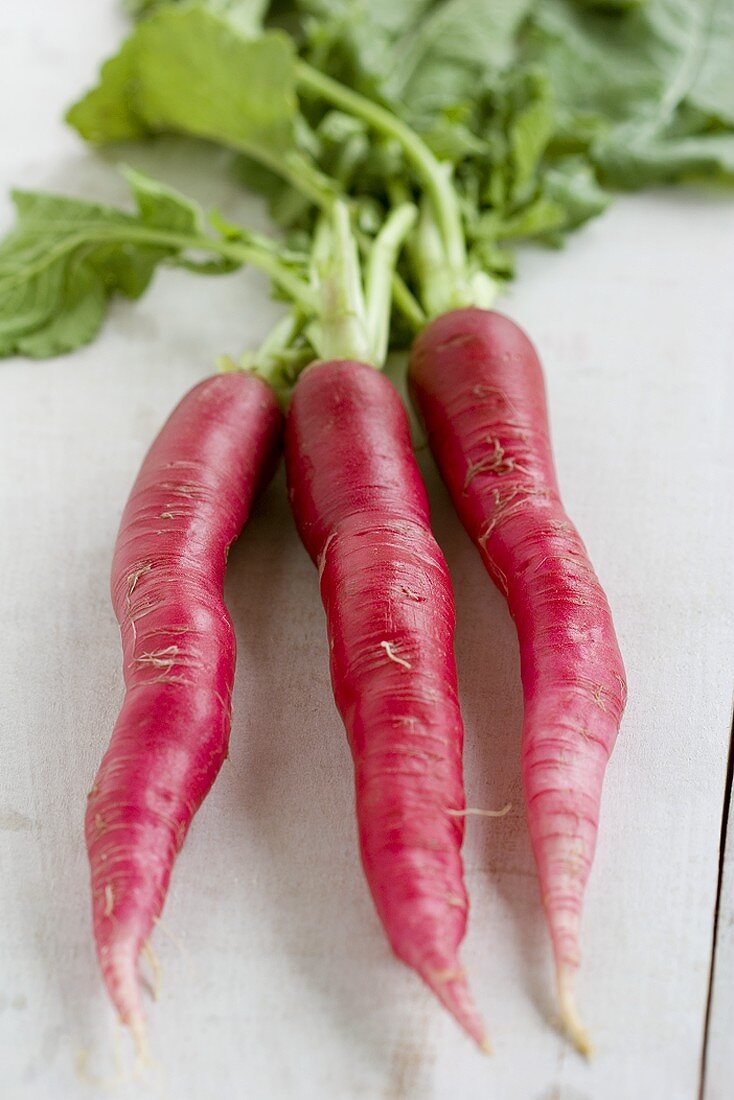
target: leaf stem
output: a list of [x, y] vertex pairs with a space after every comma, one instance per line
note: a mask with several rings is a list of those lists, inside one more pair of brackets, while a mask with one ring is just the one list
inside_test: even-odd
[[[70, 221], [67, 228], [76, 230], [53, 247], [40, 251], [34, 262], [25, 264], [14, 280], [12, 276], [3, 282], [7, 290], [39, 273], [65, 254], [90, 243], [116, 240], [136, 242], [182, 250], [198, 250], [216, 253], [240, 265], [251, 264], [263, 271], [295, 302], [308, 313], [315, 313], [319, 307], [314, 289], [267, 248], [244, 242], [222, 240], [202, 234], [192, 235], [122, 221], [119, 225], [86, 227]], [[67, 226], [58, 220], [51, 227], [56, 234]]]
[[297, 304], [308, 313], [316, 313], [318, 306], [317, 299], [308, 283], [270, 253], [239, 242], [219, 242], [212, 238], [203, 237], [200, 246], [192, 242], [188, 247], [211, 248], [225, 257], [258, 267]]
[[250, 264], [260, 269], [295, 302], [309, 313], [315, 313], [318, 307], [317, 298], [308, 283], [289, 268], [268, 249], [239, 241], [224, 241], [204, 234], [192, 236], [171, 231], [153, 230], [147, 227], [130, 226], [125, 235], [132, 239], [136, 238], [181, 249], [212, 251], [243, 265]]
[[[297, 364], [298, 355], [294, 353], [294, 345], [301, 333], [306, 321], [302, 313], [292, 309], [279, 319], [255, 352], [246, 352], [241, 361], [241, 369], [251, 370], [270, 384], [285, 403], [289, 391], [304, 363]], [[312, 357], [307, 351], [305, 356], [306, 362]]]
[[445, 168], [416, 133], [392, 112], [313, 68], [306, 62], [299, 60], [296, 64], [297, 81], [303, 90], [326, 100], [365, 121], [383, 134], [394, 139], [399, 143], [418, 174], [433, 203], [450, 267], [462, 272], [466, 265], [466, 246], [458, 198]]
[[205, 235], [192, 236], [166, 231], [149, 229], [141, 227], [131, 227], [130, 237], [139, 236], [143, 239], [152, 239], [152, 243], [166, 244], [183, 249], [197, 249], [212, 251], [243, 265], [250, 264], [257, 267], [265, 273], [294, 301], [311, 314], [317, 310], [318, 304], [312, 289], [306, 281], [290, 269], [268, 249], [244, 242], [234, 241], [224, 241]]
[[[320, 209], [327, 209], [338, 193], [334, 181], [305, 156], [298, 152], [288, 152], [283, 158], [267, 160], [267, 166], [276, 174], [286, 179], [301, 194]], [[266, 164], [266, 159], [260, 155], [260, 159]]]
[[425, 195], [420, 204], [420, 215], [416, 231], [411, 237], [409, 245], [409, 257], [420, 288], [420, 297], [429, 317], [435, 317], [447, 310], [483, 304], [477, 300], [476, 289], [467, 263], [459, 270], [447, 261], [439, 227], [433, 205]]
[[317, 270], [321, 293], [321, 305], [318, 324], [313, 326], [312, 333], [319, 355], [329, 359], [346, 358], [371, 362], [371, 351], [361, 273], [356, 241], [351, 227], [349, 207], [340, 199], [333, 204], [327, 230], [330, 247], [327, 259], [320, 256], [326, 239], [317, 234], [318, 251]]
[[385, 220], [373, 243], [368, 255], [365, 277], [366, 307], [367, 324], [372, 348], [372, 361], [381, 366], [385, 360], [388, 348], [392, 292], [392, 277], [399, 250], [415, 222], [418, 212], [414, 203], [405, 203], [391, 211]]
[[392, 279], [392, 286], [393, 298], [396, 306], [401, 312], [413, 331], [417, 334], [427, 323], [427, 315], [410, 289], [403, 279], [397, 272], [393, 272]]

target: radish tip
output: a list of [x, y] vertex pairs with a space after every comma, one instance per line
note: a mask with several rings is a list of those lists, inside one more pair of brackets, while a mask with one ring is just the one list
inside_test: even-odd
[[593, 1048], [587, 1031], [582, 1022], [577, 1008], [573, 985], [573, 975], [566, 967], [558, 970], [558, 996], [562, 1028], [579, 1053], [589, 1060], [592, 1056]]
[[127, 1022], [134, 1043], [137, 1060], [141, 1066], [145, 1067], [151, 1065], [152, 1061], [150, 1053], [147, 1031], [144, 1018], [141, 1013], [134, 1013], [129, 1018]]
[[491, 1053], [491, 1047], [485, 1026], [474, 1005], [464, 972], [455, 960], [452, 964], [440, 970], [424, 968], [419, 973], [428, 986], [466, 1034], [471, 1038], [484, 1053]]

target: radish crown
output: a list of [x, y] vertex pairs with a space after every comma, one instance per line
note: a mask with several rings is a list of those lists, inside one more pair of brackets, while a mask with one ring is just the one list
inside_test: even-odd
[[317, 354], [323, 359], [352, 358], [381, 368], [387, 354], [392, 291], [391, 283], [399, 250], [418, 214], [414, 205], [405, 203], [391, 211], [371, 245], [363, 276], [360, 266], [357, 242], [350, 223], [350, 211], [345, 202], [336, 200], [328, 216], [323, 217], [317, 229], [313, 258], [314, 275], [320, 290], [321, 306], [318, 317], [308, 326], [308, 335]]

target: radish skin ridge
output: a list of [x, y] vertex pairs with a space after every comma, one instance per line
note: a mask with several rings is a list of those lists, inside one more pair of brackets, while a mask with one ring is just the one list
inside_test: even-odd
[[447, 312], [427, 326], [413, 344], [409, 370], [411, 393], [427, 429], [429, 444], [461, 520], [478, 549], [490, 575], [505, 596], [518, 632], [524, 700], [522, 771], [528, 823], [555, 960], [562, 1025], [579, 1050], [588, 1054], [591, 1047], [574, 1005], [573, 980], [580, 961], [579, 942], [582, 902], [595, 848], [604, 771], [618, 731], [626, 699], [625, 673], [608, 604], [578, 532], [563, 509], [552, 458], [542, 371], [535, 349], [520, 328], [502, 314], [476, 308]]
[[273, 472], [280, 446], [282, 419], [274, 392], [256, 376], [233, 372], [209, 378], [192, 389], [173, 411], [145, 458], [122, 516], [112, 566], [111, 595], [122, 638], [125, 699], [88, 799], [85, 828], [91, 871], [93, 925], [98, 958], [108, 992], [122, 1022], [128, 1025], [143, 1063], [148, 1058], [138, 965], [141, 952], [162, 909], [174, 861], [192, 820], [228, 753], [236, 638], [222, 597], [227, 551], [247, 520], [253, 500]]
[[474, 1007], [457, 953], [465, 933], [468, 907], [460, 850], [464, 832], [463, 737], [453, 648], [455, 617], [453, 594], [446, 562], [431, 532], [426, 493], [412, 451], [406, 412], [392, 384], [373, 367], [355, 361], [334, 360], [310, 365], [296, 383], [286, 422], [285, 447], [289, 495], [299, 534], [318, 571], [327, 624], [334, 697], [346, 729], [354, 761], [357, 823], [362, 861], [374, 903], [396, 956], [418, 973], [481, 1049], [489, 1050], [485, 1028]]

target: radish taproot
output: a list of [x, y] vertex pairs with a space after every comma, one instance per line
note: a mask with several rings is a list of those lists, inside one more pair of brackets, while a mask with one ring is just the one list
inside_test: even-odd
[[228, 548], [245, 525], [255, 496], [272, 474], [280, 449], [282, 418], [274, 392], [256, 376], [232, 372], [209, 378], [190, 390], [170, 416], [146, 456], [123, 513], [112, 566], [112, 600], [121, 631], [126, 691], [123, 705], [88, 799], [85, 828], [91, 870], [94, 934], [99, 961], [107, 989], [121, 1020], [130, 1027], [141, 1052], [145, 1043], [137, 960], [163, 907], [172, 867], [192, 820], [227, 755], [231, 717], [231, 697], [235, 665], [235, 636], [222, 594]]
[[410, 202], [394, 208], [371, 243], [363, 277], [350, 209], [338, 200], [317, 227], [313, 269], [322, 305], [308, 332], [320, 358], [301, 372], [293, 387], [285, 432], [286, 474], [293, 513], [302, 541], [318, 569], [329, 637], [332, 684], [354, 759], [357, 821], [363, 865], [378, 913], [397, 957], [414, 968], [477, 1044], [488, 1051], [488, 1040], [458, 960], [458, 949], [465, 932], [468, 908], [460, 850], [463, 837], [463, 727], [457, 696], [457, 677], [453, 648], [455, 608], [447, 565], [432, 534], [426, 492], [413, 454], [406, 412], [394, 386], [379, 372], [387, 351], [391, 283], [399, 250], [418, 213]]
[[625, 674], [608, 604], [578, 532], [563, 510], [552, 457], [542, 371], [534, 348], [522, 329], [494, 310], [466, 309], [446, 313], [427, 326], [414, 343], [409, 367], [411, 392], [427, 429], [430, 446], [463, 524], [480, 552], [489, 573], [506, 598], [518, 632], [525, 707], [523, 731], [522, 770], [529, 828], [554, 950], [560, 1006], [566, 1030], [583, 1052], [590, 1044], [578, 1017], [573, 996], [573, 975], [579, 963], [579, 930], [583, 895], [594, 852], [604, 771], [616, 738], [626, 698]]
[[454, 598], [446, 563], [431, 531], [426, 492], [413, 454], [406, 412], [393, 385], [373, 367], [354, 361], [336, 360], [310, 365], [296, 383], [286, 422], [285, 449], [289, 496], [301, 539], [318, 569], [328, 629], [333, 693], [348, 735], [355, 768], [356, 808], [362, 860], [374, 902], [395, 954], [416, 971], [481, 1047], [489, 1049], [485, 1028], [472, 1003], [457, 953], [466, 928], [468, 906], [460, 852], [465, 804], [462, 771], [463, 726], [459, 707], [453, 646], [455, 618]]

